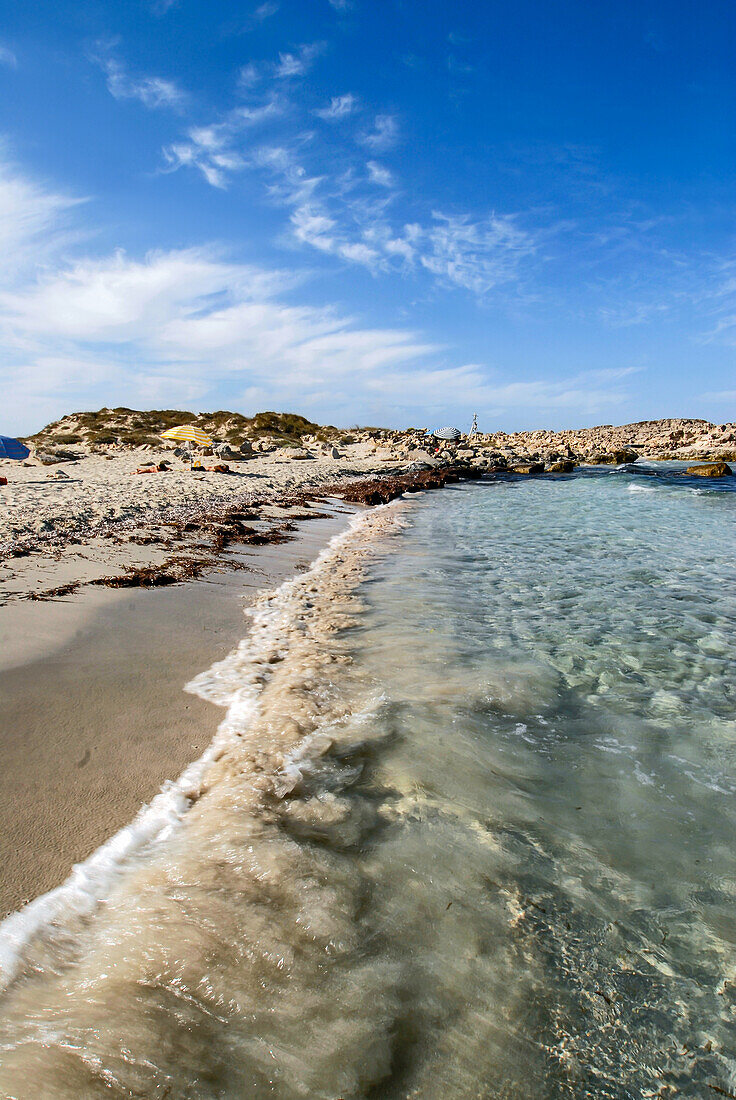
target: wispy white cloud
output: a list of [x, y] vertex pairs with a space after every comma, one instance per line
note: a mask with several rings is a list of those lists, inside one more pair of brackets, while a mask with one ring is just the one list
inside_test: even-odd
[[16, 69], [18, 64], [16, 55], [12, 49], [0, 41], [0, 65], [4, 65]]
[[[405, 189], [401, 189], [387, 157], [400, 135], [396, 115], [379, 112], [369, 128], [338, 130], [327, 148], [320, 133], [302, 128], [308, 107], [289, 91], [288, 78], [302, 74], [321, 50], [321, 44], [313, 43], [279, 55], [278, 63], [251, 63], [240, 72], [241, 91], [251, 103], [233, 109], [207, 125], [190, 127], [181, 138], [164, 147], [165, 172], [194, 167], [213, 188], [226, 189], [236, 173], [245, 171], [261, 173], [268, 200], [287, 209], [288, 235], [279, 239], [366, 268], [372, 272], [424, 273], [440, 285], [460, 287], [484, 299], [498, 286], [519, 280], [525, 263], [534, 256], [540, 244], [536, 235], [512, 215], [436, 214], [409, 221]], [[345, 93], [310, 111], [329, 122], [352, 117], [358, 103], [353, 93]], [[269, 98], [254, 99], [253, 86], [269, 80], [272, 90]], [[374, 155], [365, 161], [361, 147], [367, 147]], [[267, 127], [265, 136], [255, 131]]]
[[[301, 286], [300, 275], [234, 262], [209, 246], [154, 252], [140, 258], [118, 253], [69, 261], [49, 246], [67, 214], [71, 201], [27, 179], [0, 157], [0, 253], [26, 253], [30, 262], [22, 269], [6, 270], [0, 280], [0, 336], [5, 350], [0, 374], [7, 430], [30, 431], [45, 419], [79, 405], [178, 402], [203, 407], [221, 405], [223, 388], [239, 407], [255, 412], [254, 404], [300, 409], [330, 421], [414, 422], [434, 419], [436, 412], [479, 410], [563, 410], [572, 417], [612, 408], [624, 399], [626, 371], [579, 373], [549, 381], [506, 381], [477, 364], [458, 366], [448, 362], [447, 351], [408, 328], [370, 326], [332, 306], [296, 303], [292, 299]], [[312, 246], [370, 266], [389, 239], [347, 240], [329, 215], [299, 208], [299, 230]]]
[[[238, 86], [241, 91], [249, 92], [258, 84], [267, 81], [287, 82], [291, 79], [305, 75], [325, 48], [325, 42], [316, 42], [302, 45], [294, 51], [279, 53], [277, 62], [248, 62], [240, 68], [238, 75]], [[263, 5], [264, 9], [270, 5]]]
[[345, 118], [354, 113], [357, 107], [357, 100], [352, 94], [348, 93], [340, 96], [332, 97], [329, 106], [315, 111], [315, 114], [328, 121], [333, 121]]
[[365, 328], [332, 309], [287, 304], [282, 298], [294, 278], [224, 261], [205, 249], [150, 254], [139, 262], [122, 254], [100, 260], [82, 260], [11, 292], [0, 293], [0, 326], [9, 354], [1, 371], [5, 406], [18, 418], [33, 399], [54, 397], [59, 412], [73, 399], [88, 403], [96, 393], [100, 402], [140, 403], [140, 393], [168, 395], [168, 399], [215, 403], [218, 384], [259, 390], [269, 405], [311, 408], [320, 400], [332, 414], [342, 406], [355, 416], [376, 372], [389, 373], [397, 366], [415, 362], [437, 350], [408, 330]]
[[388, 114], [378, 114], [375, 119], [373, 129], [363, 133], [360, 137], [361, 142], [376, 152], [381, 152], [389, 149], [396, 145], [399, 135], [398, 121], [394, 115]]
[[290, 147], [274, 145], [265, 145], [254, 151], [253, 164], [264, 171], [267, 179], [266, 190], [272, 200], [282, 206], [291, 207], [313, 201], [315, 192], [322, 182], [322, 177], [311, 175], [298, 161]]
[[248, 91], [254, 87], [263, 77], [258, 65], [253, 62], [249, 62], [240, 68], [238, 75], [238, 85], [240, 89]]
[[370, 181], [384, 187], [390, 187], [394, 186], [394, 178], [389, 169], [375, 161], [369, 161], [367, 167]]
[[83, 201], [49, 190], [20, 171], [13, 165], [4, 146], [0, 142], [0, 286], [6, 285], [22, 271], [52, 260], [55, 255], [75, 237], [68, 223], [67, 214]]
[[277, 79], [286, 79], [304, 75], [311, 67], [315, 60], [324, 49], [324, 43], [312, 43], [300, 46], [296, 51], [280, 53], [278, 63], [275, 67], [274, 74]]
[[323, 213], [318, 206], [301, 205], [291, 214], [291, 223], [296, 240], [330, 254], [337, 256], [346, 261], [364, 266], [375, 272], [382, 266], [382, 257], [380, 251], [363, 240], [351, 240], [346, 238], [335, 220]]
[[123, 64], [111, 54], [103, 44], [91, 58], [96, 62], [106, 75], [108, 89], [113, 97], [119, 100], [132, 99], [137, 100], [149, 109], [158, 109], [165, 108], [179, 110], [183, 108], [188, 98], [186, 94], [174, 81], [156, 76], [136, 76], [128, 72]]
[[221, 189], [226, 188], [232, 175], [244, 169], [250, 163], [239, 147], [245, 132], [283, 113], [285, 107], [282, 101], [274, 97], [256, 106], [235, 108], [220, 121], [212, 124], [190, 128], [184, 138], [167, 146], [162, 150], [167, 171], [174, 171], [180, 168], [189, 167], [197, 169], [211, 186]]
[[263, 22], [277, 13], [281, 5], [275, 0], [267, 0], [259, 5], [252, 14], [252, 18], [259, 23]]
[[520, 263], [535, 253], [537, 246], [535, 235], [519, 227], [517, 218], [493, 214], [486, 219], [474, 220], [469, 215], [446, 215], [435, 211], [433, 224], [428, 227], [413, 225], [407, 226], [406, 237], [419, 254], [421, 265], [444, 281], [469, 290], [480, 297], [487, 295], [493, 288], [514, 278], [518, 273]]
[[[539, 236], [521, 225], [516, 216], [492, 214], [483, 218], [435, 212], [430, 223], [403, 223], [396, 215], [395, 206], [398, 193], [392, 171], [377, 161], [370, 160], [362, 173], [350, 169], [341, 176], [312, 174], [301, 164], [296, 147], [283, 144], [256, 150], [252, 162], [268, 172], [267, 191], [272, 200], [290, 209], [289, 218], [294, 243], [369, 269], [371, 273], [425, 271], [441, 284], [463, 288], [484, 299], [497, 287], [519, 281], [525, 263], [531, 260], [539, 248]], [[375, 185], [383, 194], [376, 196]]]

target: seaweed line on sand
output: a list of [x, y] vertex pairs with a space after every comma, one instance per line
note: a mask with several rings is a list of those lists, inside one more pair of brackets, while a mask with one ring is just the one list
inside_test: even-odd
[[[85, 586], [152, 589], [198, 579], [221, 560], [228, 550], [247, 545], [258, 546], [284, 543], [290, 539], [297, 523], [324, 518], [329, 514], [312, 505], [325, 505], [326, 498], [341, 499], [347, 503], [373, 507], [390, 502], [404, 495], [433, 490], [468, 479], [478, 479], [481, 475], [479, 470], [451, 466], [442, 468], [380, 475], [321, 487], [319, 491], [304, 490], [286, 493], [273, 499], [249, 495], [241, 500], [226, 504], [215, 498], [208, 506], [154, 513], [131, 530], [128, 523], [96, 532], [115, 544], [128, 543], [170, 551], [164, 561], [124, 566], [121, 572], [85, 580], [73, 580], [47, 589], [27, 591], [17, 599], [44, 601], [72, 595]], [[10, 556], [27, 556], [37, 548], [14, 548]], [[245, 563], [231, 557], [226, 562], [232, 569], [247, 568]], [[275, 510], [289, 513], [284, 519], [275, 519], [266, 513]], [[253, 521], [262, 523], [261, 530], [251, 526]]]

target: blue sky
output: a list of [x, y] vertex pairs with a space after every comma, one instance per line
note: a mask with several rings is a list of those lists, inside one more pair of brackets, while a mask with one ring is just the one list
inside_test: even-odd
[[476, 411], [482, 429], [575, 426], [668, 416], [703, 416], [719, 422], [736, 418], [735, 145], [736, 9], [731, 1], [529, 0], [451, 4], [414, 0], [209, 0], [42, 0], [21, 4], [0, 2], [0, 314], [4, 432], [28, 432], [71, 409], [110, 406], [293, 410], [336, 425], [468, 423]]

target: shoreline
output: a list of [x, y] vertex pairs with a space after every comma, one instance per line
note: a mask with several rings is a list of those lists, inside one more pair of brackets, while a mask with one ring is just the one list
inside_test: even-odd
[[[84, 860], [155, 795], [165, 781], [174, 779], [211, 744], [222, 717], [201, 698], [185, 694], [184, 685], [233, 650], [248, 631], [241, 596], [251, 603], [258, 592], [277, 587], [298, 568], [306, 568], [329, 541], [363, 505], [370, 509], [400, 497], [481, 478], [480, 470], [448, 466], [409, 472], [390, 472], [321, 486], [321, 495], [303, 490], [272, 501], [258, 516], [246, 516], [259, 527], [243, 527], [243, 505], [199, 514], [199, 521], [179, 521], [199, 539], [205, 530], [213, 538], [210, 544], [199, 543], [199, 567], [189, 575], [177, 573], [171, 554], [158, 564], [125, 566], [122, 576], [87, 577], [35, 595], [17, 591], [0, 608], [0, 700], [7, 730], [0, 737], [0, 853], [6, 871], [0, 886], [0, 919], [57, 885], [75, 863]], [[65, 564], [63, 558], [46, 562], [47, 576], [58, 574]], [[191, 562], [191, 543], [178, 561]], [[154, 743], [150, 729], [160, 731]]]
[[[206, 816], [218, 837], [225, 821], [250, 835], [255, 823], [274, 826], [268, 800], [281, 798], [298, 785], [301, 772], [313, 752], [318, 760], [340, 736], [338, 727], [345, 716], [342, 696], [336, 696], [332, 683], [333, 669], [348, 669], [351, 661], [343, 654], [341, 636], [362, 608], [352, 593], [363, 577], [363, 560], [374, 553], [377, 539], [402, 526], [395, 510], [352, 510], [348, 521], [333, 515], [307, 547], [308, 530], [300, 545], [308, 560], [283, 561], [282, 577], [270, 576], [267, 586], [256, 586], [248, 613], [251, 628], [241, 632], [240, 642], [186, 684], [185, 692], [223, 708], [222, 718], [204, 750], [173, 779], [164, 783], [154, 798], [110, 835], [58, 885], [0, 920], [0, 992], [8, 996], [21, 967], [28, 974], [49, 964], [49, 956], [58, 956], [53, 968], [57, 974], [82, 958], [78, 948], [93, 913], [103, 922], [143, 884], [180, 858], [204, 861], [193, 874], [192, 882], [205, 882], [213, 864], [210, 845], [190, 847]], [[314, 698], [312, 692], [318, 667], [328, 675]], [[338, 722], [330, 734], [319, 734], [322, 723]], [[117, 932], [108, 943], [117, 943]]]
[[283, 544], [245, 547], [209, 569], [204, 579], [141, 591], [88, 587], [66, 599], [37, 602], [15, 601], [0, 608], [4, 637], [19, 639], [14, 647], [5, 646], [0, 664], [0, 702], [4, 717], [0, 748], [0, 856], [4, 869], [0, 890], [0, 919], [62, 883], [76, 865], [134, 819], [166, 781], [175, 780], [211, 743], [224, 714], [210, 702], [185, 690], [185, 684], [231, 652], [251, 629], [243, 610], [260, 594], [307, 568], [332, 537], [344, 529], [355, 509], [342, 508], [300, 525]]

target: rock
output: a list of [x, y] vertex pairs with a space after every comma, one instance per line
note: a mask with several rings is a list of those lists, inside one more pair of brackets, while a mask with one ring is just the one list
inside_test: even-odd
[[312, 454], [305, 449], [297, 446], [280, 447], [273, 452], [271, 456], [274, 460], [282, 462], [284, 461], [307, 460], [315, 458]]
[[3, 476], [0, 476], [0, 486], [7, 486], [8, 482], [7, 478]]
[[66, 462], [73, 462], [78, 460], [80, 456], [73, 452], [61, 450], [50, 452], [36, 452], [36, 459], [43, 465], [51, 465]]
[[637, 462], [639, 455], [633, 449], [627, 448], [623, 448], [612, 452], [612, 456], [615, 464], [619, 465]]
[[531, 475], [542, 473], [544, 470], [544, 463], [540, 462], [533, 462], [512, 467], [510, 472], [518, 474]]
[[728, 476], [732, 476], [733, 472], [730, 466], [724, 461], [718, 461], [702, 465], [687, 467], [685, 471], [686, 475], [714, 478]]
[[575, 462], [569, 459], [553, 462], [548, 468], [548, 472], [553, 473], [565, 473], [572, 472], [576, 466]]
[[621, 465], [637, 461], [638, 455], [635, 451], [626, 448], [624, 449], [619, 449], [609, 452], [599, 453], [593, 452], [587, 459], [588, 463], [594, 465]]

